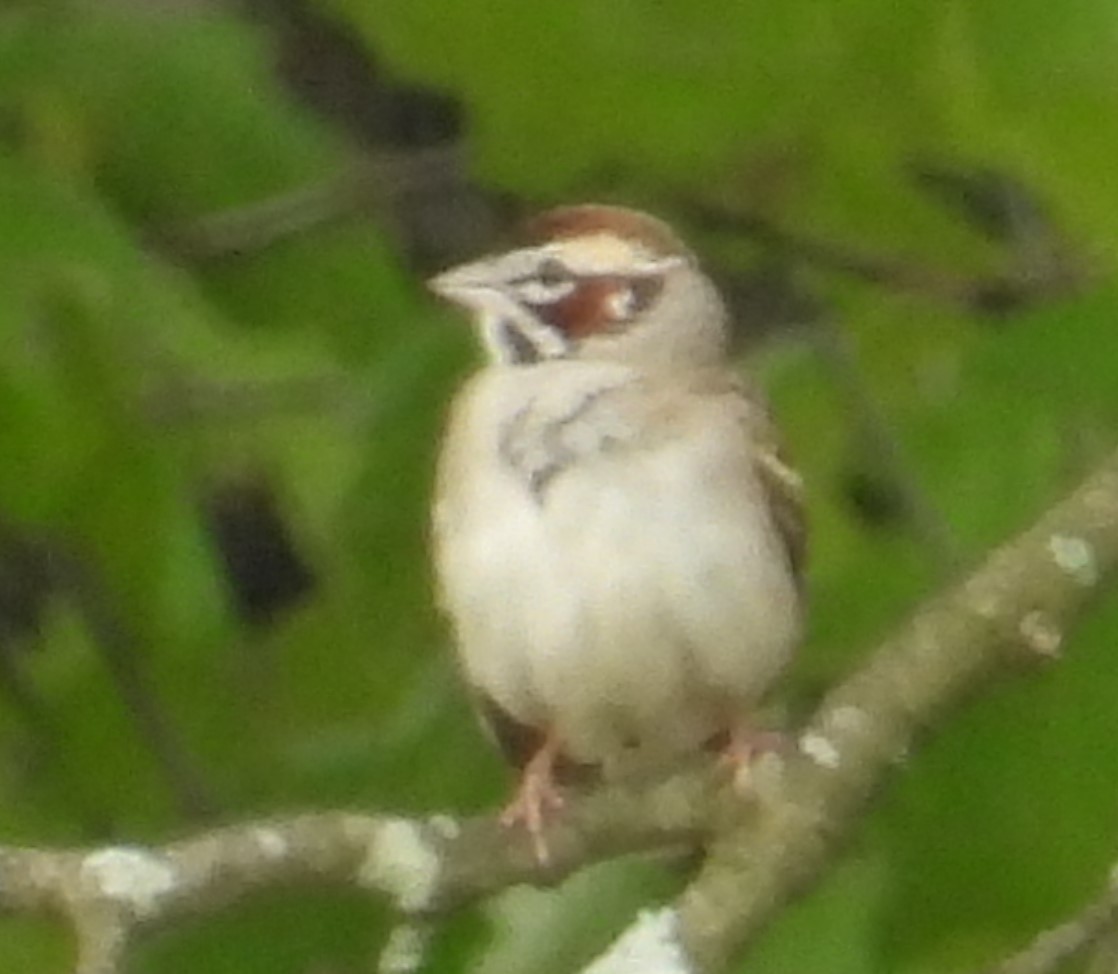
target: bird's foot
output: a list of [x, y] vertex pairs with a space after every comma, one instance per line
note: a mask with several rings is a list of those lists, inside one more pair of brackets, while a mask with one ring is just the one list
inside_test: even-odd
[[550, 860], [550, 852], [543, 834], [545, 824], [549, 813], [558, 811], [564, 807], [565, 799], [554, 778], [554, 765], [558, 750], [557, 742], [550, 737], [524, 768], [518, 788], [512, 800], [503, 810], [500, 816], [500, 823], [506, 827], [523, 826], [531, 839], [536, 859], [541, 866], [547, 866]]
[[787, 735], [776, 731], [758, 729], [751, 727], [740, 726], [731, 731], [728, 742], [720, 754], [719, 763], [731, 771], [734, 786], [738, 791], [745, 792], [750, 791], [753, 765], [763, 754], [784, 751], [788, 745]]

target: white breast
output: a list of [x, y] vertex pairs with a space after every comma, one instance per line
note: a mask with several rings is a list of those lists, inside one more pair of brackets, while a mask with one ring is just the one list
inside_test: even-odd
[[467, 679], [519, 722], [556, 730], [569, 753], [580, 760], [603, 761], [630, 744], [663, 751], [688, 749], [727, 726], [767, 688], [786, 661], [797, 635], [796, 593], [737, 428], [716, 418], [644, 448], [601, 452], [570, 464], [537, 497], [499, 456], [501, 427], [545, 388], [552, 390], [540, 407], [566, 417], [585, 397], [626, 379], [624, 368], [611, 364], [553, 363], [531, 369], [492, 369], [480, 376], [467, 392], [448, 434], [435, 534], [437, 567], [445, 606], [453, 622]]

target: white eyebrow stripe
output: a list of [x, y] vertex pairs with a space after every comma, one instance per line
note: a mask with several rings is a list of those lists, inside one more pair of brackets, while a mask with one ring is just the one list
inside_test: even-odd
[[651, 254], [638, 245], [609, 234], [597, 234], [549, 244], [539, 250], [560, 261], [574, 274], [586, 276], [652, 276], [687, 263], [687, 258], [677, 255], [663, 256]]

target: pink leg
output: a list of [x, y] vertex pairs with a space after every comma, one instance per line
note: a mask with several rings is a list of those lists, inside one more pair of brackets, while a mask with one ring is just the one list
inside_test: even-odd
[[560, 752], [559, 740], [553, 733], [549, 733], [540, 748], [524, 767], [518, 787], [511, 801], [503, 810], [500, 817], [501, 824], [507, 827], [523, 824], [532, 841], [537, 861], [543, 866], [549, 863], [549, 851], [542, 832], [547, 811], [555, 811], [563, 807], [564, 799], [554, 779], [554, 764]]
[[775, 731], [759, 730], [748, 725], [739, 723], [734, 726], [730, 733], [728, 742], [721, 752], [720, 762], [730, 768], [734, 776], [734, 783], [740, 787], [748, 787], [748, 776], [751, 765], [758, 757], [766, 752], [782, 750], [788, 742], [785, 735]]

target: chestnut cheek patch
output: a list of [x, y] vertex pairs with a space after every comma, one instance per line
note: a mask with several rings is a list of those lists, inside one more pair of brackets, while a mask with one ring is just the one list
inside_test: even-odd
[[556, 301], [547, 304], [532, 306], [531, 311], [550, 326], [571, 339], [580, 339], [614, 330], [617, 325], [631, 320], [651, 307], [664, 287], [660, 276], [631, 277], [614, 275], [586, 278], [568, 294]]

